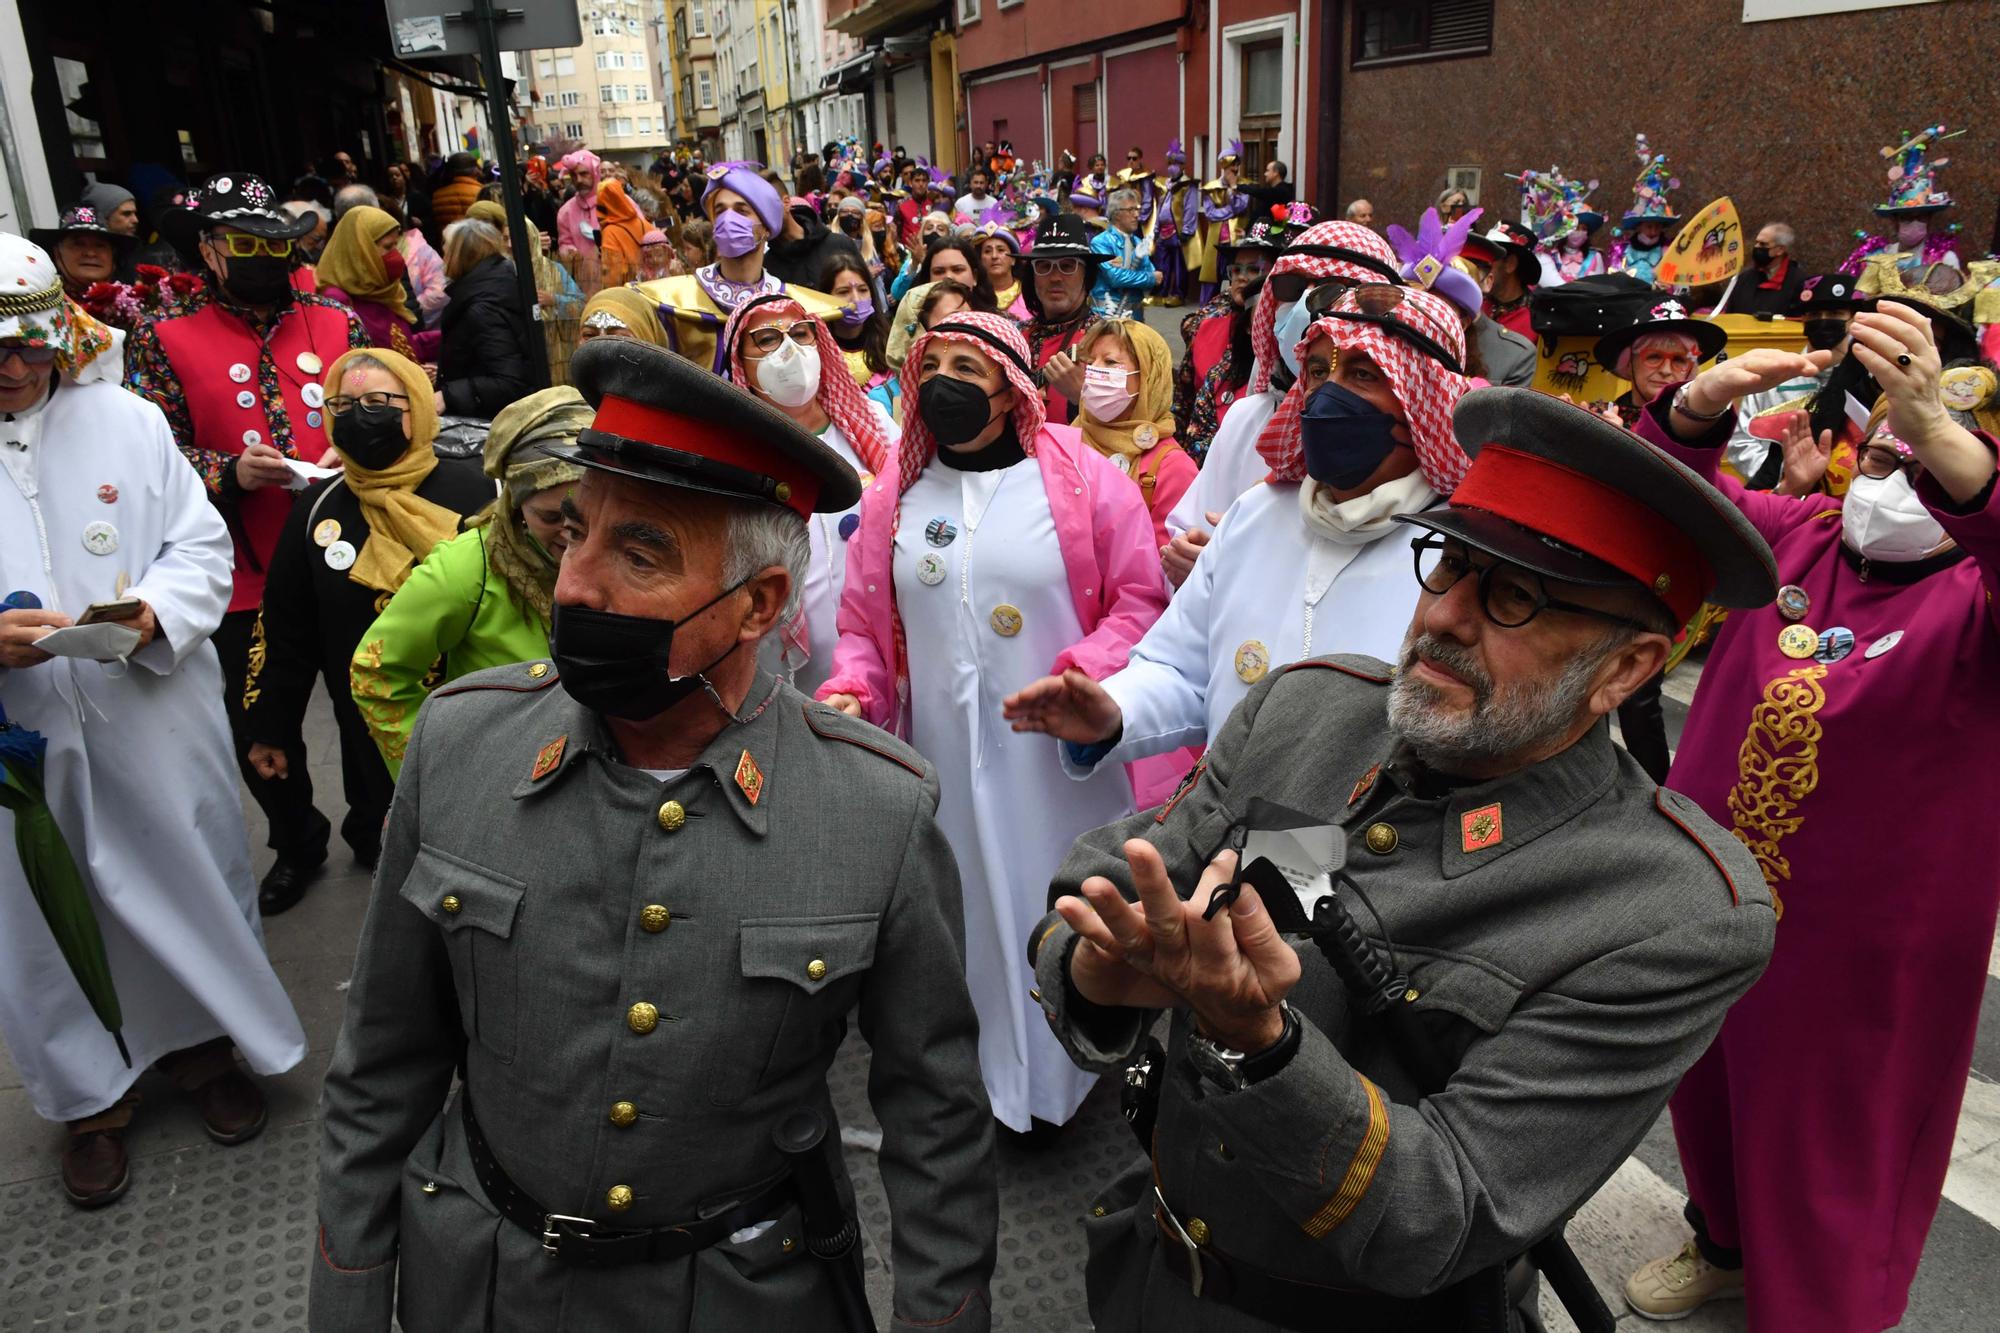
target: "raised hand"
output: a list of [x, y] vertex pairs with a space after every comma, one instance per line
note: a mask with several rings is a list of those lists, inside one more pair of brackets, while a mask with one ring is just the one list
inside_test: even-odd
[[1782, 476], [1775, 489], [1778, 493], [1790, 496], [1804, 496], [1817, 488], [1829, 464], [1833, 445], [1832, 430], [1822, 431], [1815, 441], [1808, 416], [1801, 412], [1796, 414], [1786, 427], [1780, 443], [1783, 462]]
[[1003, 716], [1017, 733], [1041, 733], [1079, 744], [1092, 744], [1108, 740], [1120, 730], [1123, 715], [1117, 703], [1101, 685], [1082, 671], [1072, 668], [1062, 675], [1043, 677], [1003, 700]]

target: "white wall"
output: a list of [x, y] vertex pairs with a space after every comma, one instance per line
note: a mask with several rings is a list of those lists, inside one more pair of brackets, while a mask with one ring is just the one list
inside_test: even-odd
[[59, 215], [31, 98], [32, 70], [16, 5], [0, 3], [0, 137], [0, 229], [23, 235], [33, 226], [55, 226]]

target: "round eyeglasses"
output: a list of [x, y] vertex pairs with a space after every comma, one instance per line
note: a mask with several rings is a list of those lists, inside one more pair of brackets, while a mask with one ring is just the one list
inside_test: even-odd
[[767, 355], [778, 350], [787, 338], [804, 348], [814, 348], [817, 344], [816, 330], [810, 321], [802, 320], [786, 325], [768, 324], [762, 325], [744, 335], [744, 340], [748, 347], [760, 355]]
[[1544, 610], [1555, 610], [1612, 622], [1646, 633], [1652, 628], [1642, 622], [1595, 608], [1550, 597], [1539, 574], [1502, 560], [1476, 566], [1463, 543], [1432, 534], [1411, 540], [1417, 579], [1426, 592], [1443, 596], [1469, 574], [1476, 576], [1479, 605], [1488, 620], [1499, 627], [1512, 629], [1525, 626]]

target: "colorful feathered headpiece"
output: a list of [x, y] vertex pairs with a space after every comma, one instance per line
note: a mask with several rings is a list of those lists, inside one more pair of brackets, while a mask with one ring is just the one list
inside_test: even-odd
[[1393, 222], [1387, 229], [1388, 237], [1402, 265], [1402, 277], [1419, 287], [1436, 292], [1466, 314], [1477, 315], [1483, 306], [1483, 294], [1477, 281], [1453, 264], [1483, 210], [1477, 207], [1471, 208], [1448, 228], [1443, 226], [1436, 207], [1426, 209], [1416, 236]]
[[1886, 175], [1889, 185], [1889, 198], [1874, 210], [1881, 216], [1901, 215], [1920, 216], [1950, 207], [1955, 202], [1950, 195], [1937, 188], [1936, 171], [1950, 162], [1950, 158], [1930, 155], [1930, 150], [1947, 138], [1957, 137], [1967, 131], [1947, 132], [1942, 123], [1905, 135], [1903, 143], [1882, 148], [1879, 155], [1890, 162]]
[[1646, 134], [1641, 133], [1636, 136], [1636, 153], [1641, 169], [1634, 186], [1634, 201], [1631, 208], [1623, 217], [1621, 225], [1629, 228], [1642, 221], [1668, 223], [1683, 220], [1675, 212], [1667, 196], [1669, 191], [1680, 187], [1681, 182], [1670, 174], [1665, 153], [1652, 153]]
[[1592, 231], [1603, 224], [1603, 215], [1585, 205], [1588, 194], [1598, 186], [1598, 181], [1579, 182], [1568, 179], [1557, 165], [1546, 172], [1526, 171], [1506, 178], [1518, 181], [1522, 195], [1522, 220], [1544, 244], [1553, 244], [1574, 230]]

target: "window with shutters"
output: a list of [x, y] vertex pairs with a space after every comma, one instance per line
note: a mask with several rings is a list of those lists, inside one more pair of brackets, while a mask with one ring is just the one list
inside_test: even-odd
[[1400, 63], [1491, 54], [1494, 0], [1359, 0], [1354, 11], [1351, 55], [1354, 68]]

